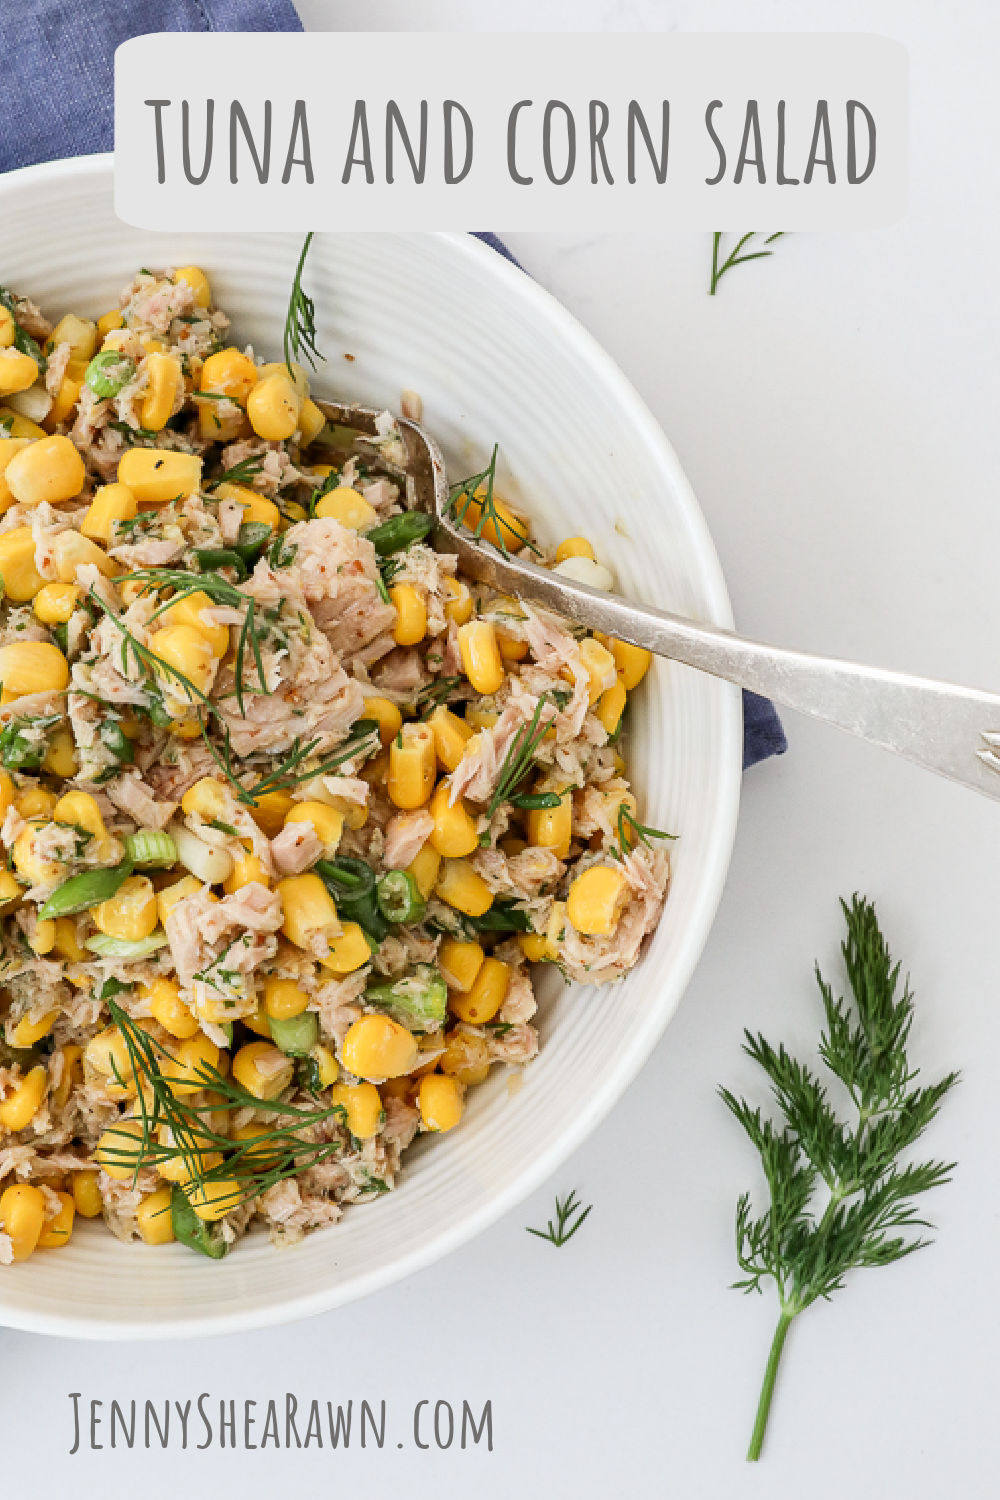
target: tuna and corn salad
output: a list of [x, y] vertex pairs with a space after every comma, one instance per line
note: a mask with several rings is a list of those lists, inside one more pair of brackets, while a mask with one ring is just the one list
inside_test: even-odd
[[[611, 982], [629, 970], [660, 913], [669, 877], [665, 836], [641, 823], [617, 743], [628, 696], [641, 682], [650, 657], [466, 580], [429, 543], [430, 519], [416, 508], [399, 427], [387, 411], [373, 440], [327, 425], [296, 360], [268, 364], [235, 343], [199, 267], [140, 272], [101, 319], [65, 314], [53, 327], [28, 298], [0, 290], [0, 1265], [68, 1244], [76, 1216], [103, 1220], [116, 1237], [222, 1256], [256, 1219], [284, 1244], [390, 1189], [414, 1137], [458, 1127], [468, 1092], [498, 1065], [524, 1066], [537, 1053], [532, 965], [552, 964], [572, 981]], [[495, 491], [495, 451], [488, 469], [453, 487], [456, 515], [493, 545], [532, 549], [545, 564], [606, 584], [611, 577], [582, 537], [545, 554], [524, 517]]]

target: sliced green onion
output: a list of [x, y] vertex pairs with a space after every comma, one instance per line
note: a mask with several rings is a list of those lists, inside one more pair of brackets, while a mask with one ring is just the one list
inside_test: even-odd
[[163, 930], [158, 930], [149, 937], [141, 940], [125, 940], [102, 934], [97, 934], [87, 939], [85, 946], [100, 957], [126, 960], [133, 959], [138, 960], [149, 956], [167, 945], [168, 940]]
[[128, 835], [125, 842], [127, 855], [134, 865], [143, 868], [170, 868], [178, 862], [178, 852], [176, 844], [170, 833], [143, 828], [132, 834]]
[[386, 556], [405, 549], [427, 536], [434, 526], [434, 518], [424, 511], [406, 511], [364, 533], [379, 555]]
[[374, 986], [365, 990], [364, 1001], [387, 1011], [396, 1021], [412, 1030], [427, 1032], [437, 1030], [444, 1022], [447, 1006], [447, 986], [440, 972], [431, 964], [419, 964], [411, 974], [388, 985]]
[[85, 374], [85, 383], [99, 398], [104, 399], [116, 396], [136, 375], [136, 365], [132, 359], [116, 350], [107, 350], [99, 353], [90, 361]]
[[[74, 915], [113, 897], [131, 874], [133, 867], [132, 860], [128, 857], [118, 865], [87, 870], [71, 877], [54, 891], [38, 910], [38, 920]], [[118, 940], [103, 938], [105, 942]], [[93, 938], [86, 946], [92, 946]]]
[[287, 1055], [295, 1057], [305, 1057], [316, 1044], [319, 1036], [318, 1018], [315, 1012], [305, 1011], [296, 1016], [284, 1019], [269, 1018], [271, 1037], [276, 1046]]
[[214, 549], [205, 548], [194, 550], [193, 556], [201, 573], [214, 572], [221, 568], [228, 567], [233, 568], [237, 573], [240, 582], [247, 578], [247, 568], [243, 558], [235, 549]]

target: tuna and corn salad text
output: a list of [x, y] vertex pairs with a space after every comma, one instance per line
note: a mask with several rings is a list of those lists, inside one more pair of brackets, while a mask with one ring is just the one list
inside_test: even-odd
[[[498, 1064], [524, 1066], [537, 1053], [532, 965], [555, 964], [568, 979], [600, 984], [623, 976], [661, 912], [669, 871], [664, 835], [641, 824], [617, 743], [627, 699], [648, 670], [648, 654], [471, 583], [429, 545], [430, 519], [416, 508], [398, 425], [387, 411], [368, 442], [326, 423], [296, 362], [266, 363], [235, 343], [200, 268], [140, 272], [99, 320], [68, 314], [52, 326], [30, 299], [0, 290], [0, 1266], [68, 1244], [76, 1216], [103, 1220], [116, 1237], [222, 1256], [256, 1219], [282, 1244], [391, 1189], [412, 1140], [459, 1126], [468, 1092]], [[487, 470], [454, 488], [458, 517], [494, 544], [531, 548], [546, 565], [611, 582], [583, 537], [544, 554], [526, 518], [494, 492], [496, 452]]]

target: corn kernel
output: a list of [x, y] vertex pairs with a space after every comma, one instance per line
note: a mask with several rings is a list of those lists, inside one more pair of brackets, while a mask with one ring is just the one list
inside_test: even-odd
[[313, 401], [307, 397], [302, 403], [299, 419], [300, 446], [307, 447], [318, 438], [326, 424], [326, 418], [320, 407]]
[[67, 372], [61, 381], [50, 408], [43, 421], [43, 426], [48, 433], [54, 433], [57, 427], [69, 421], [78, 403], [84, 380], [74, 377], [70, 372], [71, 367], [67, 367]]
[[256, 383], [247, 399], [247, 414], [255, 433], [266, 441], [286, 441], [295, 431], [299, 423], [300, 401], [294, 386], [285, 373], [276, 372], [265, 376]]
[[475, 1085], [483, 1082], [488, 1075], [490, 1063], [487, 1039], [479, 1033], [458, 1026], [445, 1035], [445, 1049], [439, 1061], [443, 1072], [456, 1078], [465, 1085]]
[[208, 308], [211, 304], [211, 290], [209, 281], [203, 270], [193, 265], [175, 268], [174, 277], [175, 282], [183, 282], [192, 288], [195, 306], [201, 308]]
[[295, 945], [307, 949], [326, 945], [342, 931], [333, 899], [323, 882], [317, 874], [309, 872], [301, 875], [287, 877], [277, 882], [276, 891], [280, 899], [283, 915], [282, 933]]
[[16, 1184], [7, 1188], [0, 1196], [0, 1229], [10, 1238], [13, 1261], [28, 1259], [37, 1247], [45, 1222], [45, 1199], [39, 1188], [26, 1184]]
[[585, 637], [579, 644], [580, 655], [589, 679], [588, 695], [589, 703], [593, 706], [605, 691], [614, 685], [618, 673], [613, 655], [608, 649], [593, 637]]
[[435, 885], [435, 894], [447, 904], [470, 916], [481, 916], [493, 905], [493, 894], [487, 884], [466, 860], [445, 858]]
[[383, 1109], [382, 1100], [377, 1088], [368, 1081], [357, 1084], [336, 1083], [331, 1089], [331, 1104], [335, 1107], [339, 1106], [345, 1111], [347, 1127], [352, 1136], [359, 1140], [369, 1139], [377, 1133], [382, 1117]]
[[561, 800], [555, 808], [531, 809], [527, 815], [527, 835], [529, 846], [548, 848], [561, 860], [565, 860], [569, 853], [572, 831], [572, 793], [565, 789], [560, 795]]
[[424, 723], [406, 723], [390, 745], [387, 789], [390, 800], [401, 809], [410, 810], [425, 806], [435, 783], [436, 758], [433, 732]]
[[95, 566], [102, 575], [108, 577], [113, 576], [117, 570], [116, 565], [99, 545], [79, 532], [72, 530], [67, 530], [57, 535], [51, 545], [52, 560], [58, 579], [65, 583], [74, 583], [80, 566]]
[[162, 430], [173, 413], [177, 396], [183, 388], [183, 378], [179, 362], [167, 353], [152, 353], [147, 356], [146, 366], [147, 388], [142, 404], [140, 419], [142, 427], [149, 431], [158, 432]]
[[460, 512], [463, 525], [500, 550], [512, 553], [519, 551], [530, 538], [531, 532], [527, 520], [514, 511], [504, 500], [494, 494], [492, 504], [492, 513], [483, 519], [484, 512], [483, 497], [477, 495]]
[[235, 1179], [211, 1179], [200, 1185], [189, 1185], [184, 1188], [185, 1195], [198, 1218], [205, 1222], [216, 1222], [239, 1206], [243, 1198], [243, 1189]]
[[174, 500], [190, 498], [201, 487], [202, 459], [194, 455], [157, 448], [134, 447], [126, 451], [118, 464], [117, 481], [127, 486], [140, 504], [165, 504]]
[[444, 705], [440, 705], [428, 718], [427, 722], [433, 735], [436, 755], [440, 766], [448, 772], [454, 771], [458, 765], [473, 734], [473, 730], [469, 724]]
[[160, 1066], [164, 1079], [177, 1097], [187, 1097], [209, 1086], [210, 1070], [222, 1071], [222, 1052], [204, 1034], [200, 1033], [194, 1037], [180, 1041], [176, 1046], [171, 1047], [169, 1059], [165, 1058]]
[[91, 909], [91, 916], [100, 932], [113, 937], [129, 941], [140, 941], [150, 936], [158, 925], [156, 894], [151, 881], [147, 876], [135, 875], [127, 878], [114, 896]]
[[232, 853], [233, 865], [232, 873], [223, 882], [224, 894], [233, 894], [247, 885], [255, 883], [270, 887], [270, 877], [261, 860], [256, 854], [246, 850]]
[[309, 1006], [309, 995], [291, 979], [274, 976], [269, 976], [265, 979], [264, 990], [265, 1006], [268, 1016], [273, 1019], [282, 1020], [290, 1019], [303, 1013]]
[[486, 696], [498, 691], [504, 680], [504, 669], [498, 646], [495, 627], [491, 621], [474, 620], [458, 628], [459, 648], [463, 670], [476, 692]]
[[75, 963], [82, 963], [92, 961], [93, 956], [80, 942], [77, 933], [77, 918], [67, 917], [60, 917], [55, 919], [56, 933], [53, 951], [60, 957]]
[[213, 601], [202, 589], [188, 594], [168, 607], [158, 619], [160, 626], [188, 626], [196, 630], [208, 641], [214, 656], [221, 659], [227, 654], [230, 642], [229, 630], [226, 625], [211, 623], [204, 618], [203, 611], [213, 609]]
[[31, 601], [42, 588], [45, 582], [35, 567], [35, 542], [33, 533], [29, 527], [19, 527], [0, 534], [0, 578], [5, 598], [15, 603]]
[[16, 1087], [0, 1103], [0, 1125], [12, 1132], [18, 1132], [26, 1128], [40, 1108], [48, 1088], [48, 1074], [45, 1066], [39, 1065], [30, 1070]]
[[112, 1179], [122, 1181], [130, 1180], [141, 1167], [144, 1159], [143, 1142], [144, 1131], [142, 1118], [129, 1117], [120, 1119], [103, 1132], [93, 1153], [93, 1161]]
[[79, 495], [85, 481], [86, 473], [82, 457], [69, 437], [56, 434], [31, 443], [14, 455], [4, 471], [5, 481], [15, 499], [26, 505], [33, 506], [45, 502], [56, 504]]
[[409, 866], [408, 871], [415, 881], [422, 897], [427, 900], [433, 892], [438, 876], [442, 860], [441, 856], [430, 843], [425, 843]]
[[417, 1040], [408, 1030], [386, 1015], [367, 1014], [352, 1023], [343, 1040], [341, 1054], [344, 1067], [361, 1079], [377, 1079], [397, 1077], [410, 1072], [417, 1062], [419, 1051]]
[[626, 705], [627, 697], [626, 689], [620, 676], [615, 684], [603, 692], [596, 705], [594, 712], [609, 736], [613, 736], [618, 728]]
[[310, 1051], [310, 1057], [316, 1064], [318, 1079], [321, 1087], [325, 1088], [330, 1087], [337, 1082], [339, 1075], [339, 1065], [333, 1053], [326, 1047], [321, 1044], [316, 1044]]
[[285, 791], [273, 791], [258, 796], [256, 803], [249, 809], [254, 822], [268, 838], [275, 838], [284, 825], [284, 821], [294, 804], [291, 794]]
[[64, 1107], [71, 1093], [83, 1077], [81, 1063], [83, 1048], [76, 1044], [66, 1044], [56, 1050], [54, 1054], [61, 1062], [61, 1072], [58, 1083], [52, 1091], [53, 1101], [59, 1109]]
[[77, 1213], [87, 1219], [99, 1217], [103, 1210], [103, 1201], [100, 1190], [98, 1171], [81, 1170], [73, 1173], [72, 1182], [72, 1192]]
[[324, 494], [316, 504], [315, 513], [317, 517], [335, 519], [347, 529], [362, 532], [373, 528], [378, 523], [378, 512], [359, 492], [349, 486], [338, 486]]
[[450, 784], [446, 779], [439, 783], [430, 800], [428, 810], [434, 821], [434, 827], [429, 837], [430, 844], [445, 858], [460, 858], [471, 853], [479, 846], [477, 819], [470, 814], [465, 804], [461, 799], [452, 805], [450, 799]]
[[402, 583], [390, 587], [388, 591], [390, 599], [397, 612], [397, 617], [392, 636], [398, 644], [406, 646], [415, 645], [424, 639], [427, 631], [427, 612], [425, 599], [418, 589], [408, 583]]
[[261, 1040], [246, 1044], [238, 1050], [233, 1058], [232, 1069], [234, 1080], [257, 1099], [272, 1100], [282, 1093], [292, 1081], [294, 1073], [294, 1061], [269, 1042]]
[[492, 1020], [505, 1001], [510, 983], [510, 966], [492, 957], [486, 957], [468, 992], [449, 993], [449, 1007], [455, 1016], [468, 1024], [481, 1026]]
[[342, 835], [344, 823], [343, 815], [336, 809], [318, 801], [306, 801], [296, 803], [285, 819], [285, 828], [300, 823], [307, 823], [312, 826], [323, 849], [323, 858], [330, 858], [336, 851]]
[[70, 1193], [60, 1190], [55, 1193], [61, 1205], [59, 1211], [52, 1217], [47, 1219], [37, 1243], [38, 1248], [61, 1248], [68, 1243], [72, 1232], [76, 1209], [74, 1200]]
[[605, 865], [595, 865], [576, 878], [571, 885], [566, 902], [566, 914], [573, 927], [582, 934], [592, 936], [605, 936], [613, 933], [622, 906], [627, 898], [627, 882], [622, 872]]
[[372, 949], [364, 932], [358, 923], [351, 921], [343, 923], [343, 930], [341, 934], [330, 939], [328, 952], [320, 958], [320, 965], [337, 975], [351, 974], [372, 961]]
[[451, 1130], [460, 1122], [464, 1109], [464, 1091], [462, 1085], [455, 1077], [437, 1073], [431, 1073], [421, 1078], [417, 1094], [417, 1102], [424, 1127], [429, 1130], [442, 1133]]
[[76, 609], [83, 592], [76, 584], [62, 583], [52, 583], [44, 586], [34, 598], [32, 607], [37, 619], [43, 624], [50, 625], [66, 623]]
[[[213, 652], [211, 642], [202, 631], [188, 625], [176, 625], [157, 630], [149, 637], [149, 648], [161, 661], [188, 680], [196, 693], [207, 697], [215, 678], [219, 659]], [[196, 701], [190, 690], [170, 673], [164, 672], [162, 676], [168, 697], [175, 703], [190, 704]]]
[[458, 625], [464, 625], [471, 619], [473, 611], [473, 602], [471, 593], [467, 585], [449, 576], [444, 576], [443, 581], [443, 588], [445, 596], [444, 612], [447, 619]]
[[[10, 1046], [17, 1048], [29, 1048], [49, 1034], [59, 1014], [58, 1010], [52, 1010], [35, 1019], [31, 1019], [26, 1015], [21, 1018], [9, 1034], [8, 1039]], [[46, 948], [46, 952], [51, 950]]]
[[438, 968], [449, 987], [466, 993], [475, 981], [486, 955], [481, 945], [476, 941], [465, 941], [450, 937], [444, 937], [438, 955]]
[[281, 512], [274, 502], [246, 487], [234, 484], [225, 483], [218, 486], [215, 492], [219, 498], [237, 501], [243, 506], [243, 522], [265, 524], [276, 530], [282, 522]]
[[140, 992], [145, 1000], [152, 1016], [171, 1036], [179, 1040], [185, 1040], [197, 1035], [200, 1029], [198, 1021], [182, 998], [178, 984], [170, 978], [163, 976], [153, 979], [150, 983], [141, 985]]
[[171, 1202], [172, 1193], [170, 1188], [163, 1188], [144, 1196], [136, 1211], [136, 1221], [140, 1236], [145, 1243], [151, 1245], [159, 1245], [173, 1242], [175, 1238], [172, 1225]]
[[384, 697], [374, 696], [365, 699], [363, 717], [378, 722], [382, 744], [386, 745], [397, 736], [402, 726], [402, 715], [397, 705]]
[[31, 387], [39, 377], [39, 366], [33, 357], [8, 346], [0, 348], [0, 396], [7, 396], [19, 393]]
[[12, 863], [20, 876], [29, 884], [54, 884], [62, 877], [64, 867], [59, 861], [44, 857], [37, 852], [35, 840], [48, 826], [46, 822], [36, 820], [29, 823], [17, 836], [11, 850]]
[[226, 396], [243, 406], [258, 379], [258, 371], [251, 358], [234, 348], [228, 348], [209, 355], [205, 360], [201, 372], [200, 387], [202, 391]]
[[595, 552], [590, 542], [584, 537], [576, 536], [564, 540], [556, 549], [555, 558], [556, 562], [562, 562], [571, 557], [584, 557], [595, 560]]
[[629, 692], [639, 685], [649, 668], [652, 658], [652, 653], [644, 648], [615, 639], [611, 639], [606, 642], [612, 653], [620, 680]]

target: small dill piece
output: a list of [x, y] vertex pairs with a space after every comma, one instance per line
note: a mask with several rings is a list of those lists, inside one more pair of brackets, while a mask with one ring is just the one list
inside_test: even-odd
[[562, 1199], [555, 1197], [555, 1220], [550, 1219], [545, 1230], [527, 1227], [525, 1231], [532, 1235], [548, 1241], [558, 1248], [566, 1244], [583, 1224], [591, 1212], [593, 1205], [582, 1207], [575, 1190]]
[[250, 788], [240, 788], [242, 802], [256, 802], [261, 796], [292, 789], [319, 776], [331, 774], [347, 761], [373, 752], [380, 743], [378, 724], [371, 719], [361, 719], [354, 724], [351, 737], [332, 754], [310, 765], [308, 763], [315, 753], [320, 742], [317, 738], [304, 744], [296, 740], [282, 761]]
[[223, 471], [204, 486], [206, 492], [214, 492], [224, 483], [241, 484], [252, 488], [253, 480], [263, 471], [264, 455], [258, 454], [249, 456]]
[[954, 1162], [900, 1162], [938, 1112], [941, 1102], [959, 1078], [953, 1071], [932, 1085], [920, 1086], [906, 1052], [913, 1020], [913, 994], [889, 952], [872, 904], [856, 895], [842, 906], [848, 932], [841, 949], [854, 1003], [836, 997], [817, 966], [815, 971], [827, 1023], [818, 1043], [821, 1060], [849, 1094], [857, 1119], [849, 1123], [838, 1117], [820, 1076], [759, 1034], [745, 1033], [744, 1051], [765, 1071], [782, 1120], [777, 1124], [724, 1087], [719, 1094], [758, 1151], [769, 1191], [769, 1206], [755, 1218], [749, 1193], [741, 1196], [736, 1207], [736, 1255], [744, 1277], [733, 1285], [739, 1290], [761, 1292], [763, 1280], [773, 1280], [778, 1294], [779, 1315], [764, 1376], [747, 1459], [759, 1459], [779, 1364], [790, 1323], [818, 1298], [829, 1299], [853, 1269], [890, 1265], [928, 1244], [911, 1230], [929, 1227], [912, 1200], [950, 1180]]
[[538, 748], [549, 728], [548, 723], [541, 723], [541, 715], [548, 697], [544, 691], [537, 701], [532, 718], [519, 729], [512, 739], [500, 768], [496, 785], [486, 810], [487, 821], [491, 819], [499, 808], [516, 792], [532, 768]]
[[677, 836], [638, 821], [624, 801], [619, 805], [617, 819], [617, 849], [610, 852], [617, 858], [623, 858], [640, 843], [647, 848], [652, 847], [650, 840], [655, 839], [675, 840]]
[[303, 271], [313, 238], [312, 230], [305, 237], [295, 272], [286, 315], [283, 344], [285, 361], [289, 374], [293, 374], [293, 363], [304, 356], [314, 370], [318, 367], [318, 362], [326, 360], [316, 346], [315, 303], [305, 291], [302, 284]]
[[[725, 259], [721, 259], [723, 232], [715, 232], [713, 236], [713, 251], [709, 295], [715, 296], [720, 281], [727, 272], [737, 266], [773, 255], [773, 250], [767, 248], [757, 249], [747, 253], [742, 253], [747, 245], [756, 238], [757, 232], [747, 232], [740, 236], [734, 248]], [[780, 231], [763, 238], [764, 247], [772, 245], [783, 236], [784, 232]]]
[[428, 717], [436, 708], [445, 704], [451, 696], [461, 685], [463, 679], [456, 675], [442, 677], [420, 689], [416, 696], [415, 707], [419, 710], [421, 719]]
[[[451, 512], [456, 522], [481, 539], [486, 525], [491, 522], [503, 556], [509, 556], [507, 541], [508, 537], [519, 547], [526, 547], [537, 556], [541, 556], [539, 549], [532, 543], [525, 530], [512, 524], [496, 510], [495, 489], [498, 445], [494, 444], [489, 464], [484, 470], [461, 481], [451, 487], [445, 510]], [[480, 507], [475, 526], [469, 525], [465, 519], [471, 508], [475, 516], [475, 507]], [[483, 495], [477, 492], [484, 488]]]

